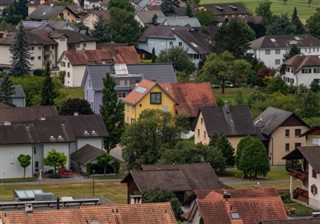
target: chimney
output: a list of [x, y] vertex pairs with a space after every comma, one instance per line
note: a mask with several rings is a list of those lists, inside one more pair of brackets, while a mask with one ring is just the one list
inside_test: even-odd
[[226, 201], [232, 196], [225, 190], [224, 189], [223, 197]]
[[57, 204], [56, 202], [57, 206], [57, 210], [61, 209], [60, 208], [60, 199], [61, 198], [57, 197]]
[[33, 208], [32, 204], [25, 204], [25, 212], [28, 214], [32, 214], [33, 212]]
[[10, 126], [11, 124], [11, 122], [9, 121], [5, 121], [4, 124], [6, 126]]
[[74, 116], [78, 116], [80, 114], [78, 112], [74, 112]]
[[130, 198], [130, 204], [142, 204], [142, 195], [131, 195], [129, 196]]

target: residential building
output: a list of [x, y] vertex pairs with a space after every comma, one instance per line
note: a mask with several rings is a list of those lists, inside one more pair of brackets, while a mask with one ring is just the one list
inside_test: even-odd
[[99, 16], [103, 18], [106, 22], [107, 21], [110, 19], [110, 11], [108, 10], [91, 10], [83, 19], [83, 24], [91, 30], [95, 29], [94, 28], [95, 23], [98, 21]]
[[[319, 145], [315, 146], [306, 146], [298, 147], [283, 157], [284, 160], [288, 160], [293, 162], [293, 160], [299, 160], [302, 168], [298, 170], [298, 169], [292, 166], [290, 173], [290, 194], [292, 198], [299, 200], [306, 203], [310, 206], [315, 209], [320, 209], [320, 196], [318, 190], [320, 187], [320, 165], [319, 161], [320, 155], [320, 146]], [[302, 187], [298, 187], [295, 189], [293, 189], [293, 182], [297, 179], [302, 181]]]
[[152, 25], [152, 19], [153, 19], [155, 15], [159, 18], [160, 17], [165, 17], [161, 10], [154, 10], [150, 11], [149, 10], [145, 11], [135, 11], [135, 20], [138, 21], [141, 26], [142, 27], [146, 27], [150, 25]]
[[276, 189], [272, 188], [256, 188], [254, 189], [220, 189], [208, 191], [195, 191], [197, 199], [190, 212], [189, 213], [182, 215], [187, 219], [186, 224], [196, 224], [200, 223], [209, 224], [233, 224], [238, 223], [253, 224], [257, 224], [261, 221], [270, 220], [288, 220], [287, 209]]
[[205, 144], [209, 144], [211, 136], [216, 133], [223, 133], [226, 137], [234, 149], [236, 150], [238, 144], [242, 138], [248, 135], [255, 136], [257, 135], [250, 113], [249, 108], [245, 106], [230, 106], [226, 103], [224, 106], [220, 107], [216, 106], [206, 107], [201, 108], [196, 119], [196, 122], [194, 130], [194, 140], [195, 144], [201, 143]]
[[[12, 103], [17, 107], [25, 107], [26, 105], [26, 96], [21, 85], [14, 85], [15, 90], [14, 88], [15, 93], [12, 97]], [[0, 110], [1, 112], [1, 108]]]
[[199, 28], [201, 27], [201, 25], [199, 21], [196, 17], [180, 16], [175, 16], [173, 17], [158, 17], [156, 21], [159, 25], [177, 26], [186, 26], [190, 27]]
[[206, 4], [202, 4], [195, 9], [196, 11], [201, 10], [209, 11], [213, 13], [214, 14], [217, 21], [217, 22], [222, 23], [227, 21], [232, 18], [244, 18], [250, 15], [246, 8], [243, 4], [238, 2], [239, 3], [226, 3]]
[[130, 204], [131, 205], [103, 205], [81, 206], [77, 208], [67, 209], [43, 209], [39, 210], [30, 208], [29, 210], [25, 211], [18, 210], [14, 211], [4, 211], [0, 212], [0, 223], [8, 223], [12, 224], [17, 223], [21, 224], [38, 223], [44, 223], [57, 224], [66, 223], [70, 224], [89, 223], [93, 224], [100, 223], [107, 223], [114, 224], [119, 223], [142, 224], [176, 224], [176, 220], [171, 206], [169, 202], [164, 202], [162, 203]]
[[249, 43], [249, 48], [248, 53], [254, 54], [257, 58], [264, 62], [267, 67], [278, 68], [281, 64], [283, 59], [283, 55], [290, 50], [293, 45], [296, 45], [300, 50], [302, 54], [307, 55], [319, 55], [320, 53], [319, 48], [320, 50], [320, 41], [319, 39], [308, 34], [297, 34], [293, 35], [270, 35], [264, 36], [250, 42]]
[[22, 21], [23, 26], [26, 30], [39, 29], [39, 30], [52, 31], [61, 29], [65, 29], [77, 32], [79, 31], [79, 29], [69, 22], [65, 21], [53, 21], [49, 20], [47, 21]]
[[168, 112], [175, 116], [175, 107], [176, 103], [170, 94], [157, 83], [155, 82], [144, 79], [121, 101], [124, 102], [125, 106], [124, 118], [126, 123], [129, 124], [135, 123], [139, 118], [140, 115], [144, 110], [149, 109], [160, 110]]
[[[69, 30], [55, 30], [51, 32], [47, 32], [42, 30], [35, 29], [26, 31], [26, 34], [29, 45], [30, 59], [31, 66], [31, 70], [40, 69], [44, 69], [47, 62], [50, 62], [52, 67], [57, 67], [57, 61], [61, 56], [64, 51], [69, 50], [81, 50], [85, 49], [92, 50], [96, 49], [96, 43], [97, 39], [93, 37]], [[11, 59], [12, 57], [10, 51], [10, 47], [14, 40], [16, 33], [8, 33], [4, 38], [0, 39], [0, 67], [6, 70], [12, 68]]]
[[221, 189], [222, 186], [215, 172], [209, 163], [196, 163], [192, 164], [174, 164], [152, 165], [142, 165], [141, 170], [132, 170], [120, 183], [126, 183], [128, 188], [128, 201], [138, 192], [144, 192], [158, 188], [165, 189], [173, 192], [182, 204], [182, 208], [185, 212], [189, 211], [192, 206], [196, 190], [208, 190]]
[[131, 0], [131, 1], [135, 8], [135, 11], [146, 11], [150, 10], [151, 11], [148, 7], [157, 6], [155, 7], [160, 8], [161, 4], [162, 4], [162, 0]]
[[84, 0], [84, 9], [93, 9], [100, 8], [101, 6], [101, 2], [103, 1], [99, 0]]
[[153, 63], [151, 64], [116, 64], [94, 65], [88, 65], [85, 71], [84, 77], [81, 86], [84, 88], [85, 98], [90, 104], [92, 109], [95, 113], [99, 113], [101, 102], [102, 104], [103, 77], [104, 78], [108, 72], [116, 82], [116, 89], [119, 99], [125, 98], [130, 91], [135, 88], [136, 84], [140, 82], [142, 79], [146, 79], [154, 81], [160, 83], [166, 82], [173, 83], [177, 82], [176, 75], [172, 64], [166, 63]]
[[38, 21], [54, 19], [61, 19], [68, 22], [76, 22], [78, 17], [69, 7], [65, 6], [61, 6], [53, 5], [55, 6], [47, 5], [43, 5], [38, 5], [28, 16], [29, 19], [33, 21]]
[[117, 46], [113, 47], [111, 46], [109, 47], [104, 47], [103, 49], [87, 50], [73, 50], [65, 51], [60, 58], [58, 62], [59, 70], [65, 72], [64, 85], [68, 87], [80, 87], [84, 74], [87, 65], [94, 64], [113, 64], [111, 63], [130, 64], [141, 63], [140, 57], [136, 50], [134, 46]]
[[309, 87], [312, 82], [320, 83], [320, 60], [319, 56], [307, 55], [296, 55], [286, 60], [281, 66], [280, 70], [280, 74], [284, 81], [289, 85], [297, 86], [302, 85]]
[[14, 0], [1, 0], [0, 3], [0, 16], [2, 16], [3, 12], [4, 9], [10, 5], [13, 1]]
[[308, 130], [309, 126], [302, 120], [298, 116], [291, 112], [271, 107], [268, 107], [265, 111], [260, 114], [254, 121], [254, 125], [257, 130], [259, 134], [259, 138], [263, 141], [267, 149], [270, 165], [284, 165], [285, 161], [281, 158], [291, 151], [298, 147], [306, 145], [306, 137], [301, 135]]
[[203, 59], [211, 52], [210, 49], [211, 39], [210, 35], [206, 34], [195, 28], [186, 27], [182, 26], [175, 26], [160, 25], [156, 26], [149, 26], [142, 34], [138, 40], [138, 49], [143, 50], [151, 54], [154, 49], [156, 55], [158, 56], [161, 50], [166, 50], [175, 47], [179, 46], [186, 50], [188, 55], [190, 59], [194, 64], [197, 67], [201, 59]]

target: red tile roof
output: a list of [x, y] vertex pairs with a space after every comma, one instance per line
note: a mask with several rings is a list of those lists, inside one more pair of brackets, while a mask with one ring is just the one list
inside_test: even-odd
[[107, 63], [126, 64], [132, 64], [141, 63], [140, 57], [136, 50], [133, 46], [113, 46], [111, 47], [106, 47], [102, 49], [90, 50], [80, 50], [72, 51], [74, 50], [65, 51], [64, 53], [72, 65], [76, 65], [99, 64]]
[[210, 83], [162, 83], [159, 85], [168, 92], [177, 103], [176, 110], [178, 114], [185, 113], [189, 115], [189, 117], [197, 117], [198, 111], [201, 107], [212, 106], [216, 106], [216, 102], [211, 89]]
[[[263, 220], [287, 220], [287, 209], [276, 190], [272, 188], [258, 188], [256, 189], [228, 189], [226, 192], [232, 196], [228, 200], [224, 199], [224, 190], [206, 191], [196, 191], [197, 196], [201, 196], [196, 201], [196, 205], [205, 223], [216, 224], [238, 224], [242, 223], [249, 224], [256, 224]], [[231, 219], [231, 212], [239, 213], [240, 219]]]
[[78, 209], [45, 210], [36, 210], [31, 214], [21, 211], [16, 211], [0, 212], [0, 221], [7, 224], [41, 224], [45, 223], [56, 224], [68, 224], [91, 223], [95, 223], [120, 224], [124, 223], [137, 224], [177, 224], [170, 203], [145, 203], [147, 204], [125, 205], [99, 206], [91, 206], [81, 207]]

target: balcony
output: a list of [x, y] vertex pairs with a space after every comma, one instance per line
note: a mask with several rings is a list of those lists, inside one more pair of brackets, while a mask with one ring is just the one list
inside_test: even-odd
[[303, 202], [308, 203], [309, 199], [308, 195], [308, 191], [305, 190], [300, 188], [296, 188], [293, 192], [293, 198], [299, 200]]
[[304, 183], [307, 183], [308, 181], [308, 174], [307, 172], [303, 172], [295, 170], [291, 170], [290, 172], [290, 176], [294, 177], [300, 180]]

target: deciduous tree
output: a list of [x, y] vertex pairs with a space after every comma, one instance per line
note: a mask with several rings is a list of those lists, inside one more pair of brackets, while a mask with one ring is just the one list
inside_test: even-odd
[[31, 163], [31, 156], [27, 154], [28, 155], [22, 154], [20, 154], [18, 158], [19, 164], [20, 162], [21, 167], [23, 167], [24, 171], [23, 179], [24, 178], [25, 178], [26, 169]]
[[21, 76], [29, 74], [31, 65], [29, 61], [30, 57], [28, 42], [25, 30], [21, 22], [18, 26], [17, 32], [15, 36], [14, 41], [11, 46], [10, 48], [10, 52], [12, 56], [11, 61], [12, 65], [12, 69], [10, 70], [10, 74], [17, 76]]
[[272, 19], [273, 15], [271, 9], [271, 7], [272, 1], [268, 0], [263, 0], [265, 1], [260, 1], [257, 6], [255, 11], [257, 16], [261, 16], [262, 18], [263, 23], [266, 25], [268, 25], [272, 23]]
[[135, 10], [133, 5], [132, 5], [130, 1], [126, 0], [110, 0], [108, 6], [108, 10], [110, 10], [114, 8], [115, 8], [123, 9], [129, 12], [134, 12], [134, 10]]
[[163, 13], [164, 14], [167, 16], [169, 16], [173, 11], [174, 4], [174, 0], [163, 0], [161, 6], [161, 10]]
[[93, 112], [92, 110], [89, 102], [83, 99], [77, 98], [71, 98], [66, 100], [65, 100], [60, 109], [59, 114], [62, 115], [73, 115], [77, 112], [80, 115], [89, 115], [93, 114]]
[[112, 160], [112, 156], [109, 154], [105, 152], [97, 156], [97, 163], [99, 166], [104, 168], [104, 175], [106, 174], [106, 170], [109, 165], [110, 167], [110, 161]]
[[206, 10], [198, 10], [197, 12], [196, 10], [195, 16], [199, 21], [202, 27], [203, 26], [209, 26], [213, 25], [214, 21], [215, 23], [215, 18], [214, 14], [210, 11]]
[[54, 148], [49, 152], [48, 153], [47, 157], [45, 157], [43, 161], [44, 165], [53, 167], [54, 169], [54, 173], [57, 173], [57, 168], [58, 168], [65, 165], [67, 161], [67, 157], [63, 152], [59, 152], [55, 149]]
[[124, 107], [123, 103], [118, 99], [116, 89], [115, 91], [116, 84], [112, 77], [107, 73], [103, 81], [104, 86], [102, 92], [102, 103], [100, 107], [100, 113], [105, 124], [109, 135], [105, 138], [104, 145], [108, 152], [117, 145], [120, 141], [120, 139], [124, 129], [124, 114], [123, 116]]
[[0, 78], [0, 103], [3, 103], [10, 106], [13, 106], [12, 100], [12, 96], [16, 95], [15, 94], [15, 88], [13, 84], [8, 75], [4, 75], [4, 77], [2, 78]]

